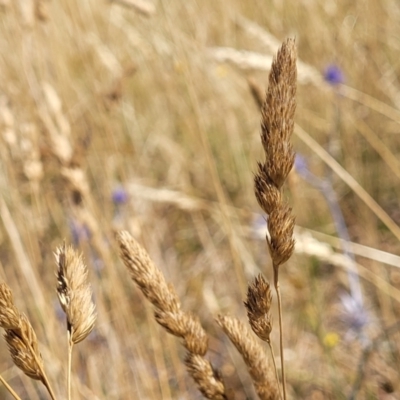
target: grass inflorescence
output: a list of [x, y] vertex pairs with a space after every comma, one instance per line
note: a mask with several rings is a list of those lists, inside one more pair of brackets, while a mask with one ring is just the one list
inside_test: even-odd
[[400, 115], [397, 32], [400, 21], [400, 6], [394, 2], [271, 2], [267, 7], [259, 1], [158, 2], [150, 0], [92, 1], [0, 0], [1, 27], [0, 90], [0, 324], [4, 339], [0, 341], [0, 399], [84, 398], [97, 400], [137, 398], [154, 399], [194, 398], [231, 399], [397, 398], [399, 392], [400, 236], [398, 204], [400, 171], [398, 134]]

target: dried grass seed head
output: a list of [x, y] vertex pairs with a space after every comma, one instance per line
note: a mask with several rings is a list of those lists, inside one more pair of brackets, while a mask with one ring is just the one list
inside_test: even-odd
[[254, 284], [248, 286], [248, 289], [246, 301], [244, 302], [247, 312], [249, 323], [253, 331], [259, 338], [268, 343], [270, 342], [270, 335], [272, 328], [272, 319], [270, 311], [272, 300], [272, 292], [269, 284], [261, 274], [255, 278]]
[[[4, 336], [14, 363], [19, 368], [28, 376], [33, 379], [44, 381], [44, 376], [42, 375], [43, 367], [43, 362], [38, 347], [37, 337], [30, 323], [25, 315], [21, 314], [19, 328], [17, 329], [6, 329]], [[36, 357], [33, 356], [32, 351], [35, 353]]]
[[268, 358], [263, 348], [255, 339], [245, 324], [235, 318], [227, 316], [218, 316], [217, 322], [241, 355], [248, 369], [258, 395], [261, 400], [276, 400], [280, 398], [279, 390], [271, 368], [268, 363]]
[[12, 359], [16, 366], [22, 370], [25, 374], [33, 379], [45, 381], [41, 371], [43, 371], [43, 364], [41, 356], [38, 349], [38, 344], [36, 335], [30, 323], [25, 315], [20, 313], [13, 303], [13, 298], [11, 290], [6, 283], [0, 282], [0, 326], [5, 330], [4, 337], [7, 343]]
[[295, 40], [291, 39], [287, 39], [282, 45], [273, 61], [269, 77], [269, 84], [265, 101], [262, 110], [262, 118], [263, 136], [262, 136], [265, 152], [268, 153], [269, 149], [268, 143], [271, 141], [277, 141], [288, 142], [293, 132], [294, 124], [294, 117], [296, 106], [296, 85], [297, 77]]
[[295, 242], [293, 234], [295, 225], [295, 218], [291, 212], [291, 208], [284, 204], [282, 204], [271, 212], [268, 219], [268, 228], [270, 235], [268, 242], [270, 254], [273, 262], [274, 268], [276, 268], [287, 261], [292, 255], [294, 251]]
[[0, 284], [0, 327], [4, 329], [18, 329], [20, 326], [20, 314], [16, 307], [14, 306], [13, 299], [12, 291], [6, 283], [2, 282]]
[[192, 353], [198, 355], [205, 356], [208, 349], [208, 337], [206, 333], [200, 323], [199, 319], [192, 315], [188, 314], [187, 322], [186, 323], [187, 331], [184, 338], [184, 345], [187, 350]]
[[68, 330], [70, 334], [70, 340], [75, 344], [80, 342], [86, 338], [93, 329], [96, 319], [95, 305], [92, 300], [92, 292], [91, 287], [87, 280], [88, 276], [87, 268], [83, 261], [82, 256], [77, 255], [71, 246], [64, 245], [58, 248], [55, 254], [58, 268], [57, 273], [57, 292], [60, 303], [67, 317]]
[[262, 108], [261, 135], [262, 142], [266, 157], [263, 169], [258, 172], [260, 175], [264, 175], [264, 181], [271, 182], [280, 190], [294, 164], [294, 152], [290, 141], [294, 128], [294, 117], [296, 106], [296, 81], [297, 77], [295, 40], [289, 38], [282, 46], [273, 62], [269, 78], [269, 84], [265, 101]]
[[183, 339], [183, 344], [188, 351], [185, 362], [188, 371], [200, 390], [206, 398], [216, 400], [226, 400], [227, 396], [224, 384], [218, 373], [204, 357], [208, 349], [208, 338], [197, 317], [183, 311], [179, 300], [172, 285], [167, 284], [162, 273], [154, 264], [147, 253], [132, 237], [127, 231], [117, 232], [116, 238], [120, 248], [120, 255], [132, 278], [146, 297], [156, 309], [155, 314], [156, 321], [171, 334]]
[[192, 353], [204, 356], [208, 348], [208, 338], [197, 317], [182, 311], [180, 302], [172, 285], [166, 283], [164, 276], [161, 272], [154, 264], [147, 253], [132, 237], [127, 231], [117, 233], [117, 237], [120, 247], [121, 256], [133, 279], [146, 297], [155, 307], [155, 320], [170, 333], [178, 337], [183, 338], [183, 343], [186, 349]]
[[282, 201], [282, 196], [280, 191], [270, 179], [264, 170], [265, 166], [259, 162], [258, 167], [258, 174], [256, 174], [254, 179], [255, 185], [255, 192], [256, 198], [261, 208], [269, 215]]
[[172, 285], [168, 285], [161, 271], [156, 267], [146, 251], [126, 230], [118, 233], [116, 237], [119, 244], [121, 258], [130, 273], [131, 277], [140, 288], [148, 300], [157, 308], [166, 312], [168, 311], [175, 314], [180, 313], [180, 302]]
[[201, 356], [192, 353], [188, 353], [185, 359], [185, 364], [190, 374], [193, 378], [202, 394], [208, 399], [215, 400], [226, 400], [227, 398], [223, 381], [218, 372], [212, 368], [211, 364]]

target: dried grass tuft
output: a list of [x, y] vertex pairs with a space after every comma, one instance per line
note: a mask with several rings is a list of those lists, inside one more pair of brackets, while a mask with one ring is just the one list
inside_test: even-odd
[[185, 361], [188, 371], [203, 395], [208, 399], [217, 400], [227, 399], [227, 394], [224, 384], [220, 375], [204, 357], [208, 349], [208, 338], [198, 319], [192, 315], [181, 310], [181, 304], [172, 285], [167, 284], [162, 273], [154, 264], [147, 253], [132, 237], [127, 231], [117, 233], [117, 239], [120, 249], [120, 255], [132, 278], [145, 296], [153, 305], [156, 309], [155, 314], [156, 321], [171, 334], [183, 339], [183, 344], [188, 351]]

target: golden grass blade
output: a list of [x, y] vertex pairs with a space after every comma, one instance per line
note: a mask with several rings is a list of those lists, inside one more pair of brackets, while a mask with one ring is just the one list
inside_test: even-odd
[[372, 211], [388, 228], [399, 241], [400, 239], [400, 228], [382, 208], [348, 172], [324, 149], [305, 131], [300, 126], [296, 125], [295, 130], [296, 136], [300, 139], [324, 162], [345, 182]]
[[127, 8], [130, 8], [146, 16], [150, 16], [154, 14], [156, 10], [154, 4], [149, 1], [141, 0], [113, 0], [113, 3], [118, 4]]
[[341, 85], [340, 91], [341, 95], [366, 106], [371, 109], [377, 112], [398, 123], [400, 123], [400, 112], [396, 109], [369, 95], [361, 91], [346, 85]]
[[357, 129], [360, 133], [368, 142], [373, 149], [379, 154], [382, 159], [391, 170], [396, 177], [400, 180], [400, 161], [398, 157], [392, 152], [372, 129], [361, 119], [353, 119], [350, 117], [350, 121]]
[[[355, 255], [389, 265], [400, 269], [400, 256], [387, 252], [368, 246], [362, 245], [358, 243], [352, 242], [346, 242], [345, 246], [348, 246], [352, 253]], [[301, 228], [297, 226], [295, 229], [295, 236], [297, 242], [297, 237], [306, 236], [308, 237], [313, 236], [322, 242], [322, 244], [329, 245], [336, 249], [342, 249], [343, 247], [342, 239], [335, 236], [329, 235], [302, 227]]]
[[6, 388], [14, 398], [16, 400], [21, 400], [21, 399], [17, 394], [11, 387], [4, 379], [0, 374], [0, 380], [1, 382]]
[[7, 205], [2, 197], [0, 197], [0, 215], [3, 221], [4, 227], [10, 239], [16, 258], [18, 261], [19, 266], [31, 292], [33, 297], [37, 303], [38, 308], [44, 312], [47, 308], [45, 299], [44, 298], [41, 286], [36, 276], [32, 265], [27, 255], [22, 242], [20, 234]]

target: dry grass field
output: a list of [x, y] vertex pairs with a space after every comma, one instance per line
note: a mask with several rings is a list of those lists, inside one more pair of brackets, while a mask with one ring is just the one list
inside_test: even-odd
[[[264, 155], [260, 139], [260, 100], [264, 98], [272, 60], [285, 38], [296, 37], [298, 82], [293, 146], [297, 161], [282, 190], [296, 217], [295, 253], [280, 269], [287, 399], [400, 399], [400, 2], [393, 0], [299, 0], [205, 0], [201, 1], [123, 0], [0, 0], [0, 280], [11, 288], [15, 305], [31, 322], [55, 398], [67, 400], [68, 346], [66, 318], [57, 298], [63, 294], [55, 258], [62, 264], [63, 242], [83, 255], [98, 317], [90, 335], [72, 349], [71, 398], [96, 400], [163, 399], [203, 399], [183, 363], [191, 340], [172, 336], [155, 321], [153, 306], [134, 282], [120, 255], [121, 229], [129, 232], [146, 251], [175, 291], [185, 316], [196, 326], [200, 322], [208, 336], [207, 360], [218, 370], [228, 391], [225, 399], [280, 398], [257, 395], [250, 369], [220, 326], [227, 314], [241, 321], [240, 330], [250, 329], [244, 304], [248, 287], [260, 273], [273, 283], [273, 269], [265, 237], [268, 224], [254, 194], [254, 176]], [[23, 400], [50, 399], [43, 383], [30, 379], [12, 362], [5, 340], [0, 339], [0, 375]], [[280, 373], [278, 312], [273, 294], [271, 340]], [[253, 341], [266, 350], [265, 358], [273, 368], [268, 346], [251, 333]], [[141, 283], [151, 301], [157, 303], [157, 290]], [[0, 399], [10, 400], [14, 397], [0, 384]], [[168, 294], [170, 289], [154, 271], [155, 279]]]

